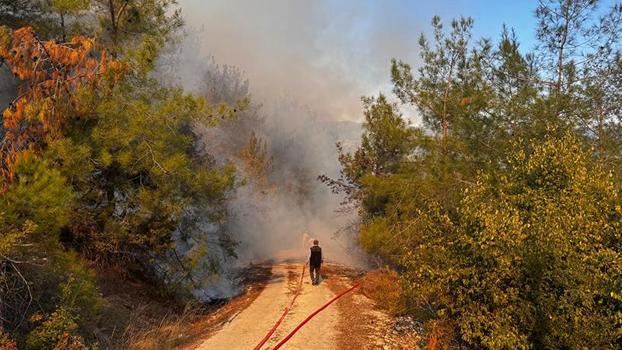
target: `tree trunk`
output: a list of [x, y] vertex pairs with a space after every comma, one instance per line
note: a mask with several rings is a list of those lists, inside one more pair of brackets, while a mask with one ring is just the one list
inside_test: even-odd
[[118, 30], [117, 25], [117, 21], [114, 0], [109, 0], [108, 2], [109, 6], [109, 10], [111, 22], [111, 37], [113, 44], [117, 44], [117, 34]]
[[65, 18], [64, 11], [60, 11], [61, 29], [61, 39], [63, 43], [67, 42], [66, 33]]

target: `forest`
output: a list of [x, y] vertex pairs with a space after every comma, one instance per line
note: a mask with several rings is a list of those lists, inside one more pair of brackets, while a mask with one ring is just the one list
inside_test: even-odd
[[[275, 150], [276, 136], [268, 129], [240, 71], [224, 66], [203, 77], [201, 91], [188, 91], [161, 72], [161, 63], [184, 37], [183, 16], [175, 0], [0, 0], [0, 59], [2, 123], [0, 133], [0, 349], [78, 349], [131, 348], [123, 329], [104, 327], [115, 311], [106, 295], [107, 283], [140, 283], [158, 292], [148, 298], [167, 299], [178, 310], [213, 298], [202, 292], [226, 272], [221, 261], [236, 258], [241, 243], [226, 223], [237, 194], [249, 188], [278, 197], [282, 186], [305, 211], [313, 211], [311, 186], [329, 188], [341, 203], [340, 211], [355, 215], [355, 244], [363, 250], [371, 267], [382, 266], [395, 272], [401, 288], [390, 309], [393, 315], [408, 316], [422, 322], [426, 349], [616, 349], [622, 347], [622, 6], [591, 0], [541, 0], [535, 9], [537, 46], [524, 48], [512, 28], [502, 28], [499, 40], [474, 37], [472, 18], [431, 19], [431, 35], [420, 35], [417, 64], [395, 57], [385, 67], [393, 91], [362, 97], [362, 131], [355, 147], [316, 138], [317, 148], [335, 147], [341, 171], [335, 176], [301, 166]], [[404, 111], [413, 111], [422, 123], [410, 124]], [[294, 137], [283, 141], [286, 149], [297, 143]], [[130, 327], [131, 320], [125, 318], [117, 327]], [[223, 139], [218, 147], [206, 140]]]

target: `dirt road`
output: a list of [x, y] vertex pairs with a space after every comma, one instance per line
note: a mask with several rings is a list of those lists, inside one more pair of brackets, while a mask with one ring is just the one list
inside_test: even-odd
[[[386, 315], [374, 308], [372, 302], [361, 294], [351, 293], [333, 304], [316, 316], [294, 335], [282, 349], [398, 349], [407, 348], [395, 341], [396, 336], [392, 329], [392, 320]], [[257, 298], [246, 308], [242, 310], [218, 331], [199, 345], [198, 350], [250, 350], [264, 337], [279, 318], [295, 292], [302, 268], [302, 264], [279, 264], [272, 267], [272, 278]], [[312, 312], [336, 295], [336, 293], [348, 287], [351, 283], [343, 276], [339, 276], [335, 269], [328, 267], [327, 279], [317, 286], [312, 286], [306, 270], [301, 293], [288, 314], [274, 334], [261, 349], [271, 349]]]
[[[252, 349], [267, 333], [280, 316], [294, 294], [303, 266], [299, 264], [285, 264], [273, 266], [271, 280], [256, 300], [221, 330], [202, 344], [199, 350]], [[262, 349], [270, 349], [310, 313], [335, 295], [324, 282], [317, 286], [311, 285], [307, 271], [303, 280], [302, 291], [289, 313], [272, 337]], [[328, 308], [317, 316], [292, 338], [288, 343], [286, 349], [335, 349], [336, 333], [336, 324], [339, 319], [337, 308]]]

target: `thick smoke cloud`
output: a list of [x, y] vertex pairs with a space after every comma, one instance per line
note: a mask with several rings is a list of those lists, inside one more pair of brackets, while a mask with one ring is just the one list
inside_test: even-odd
[[18, 82], [11, 72], [8, 66], [0, 63], [0, 111], [4, 110], [17, 96], [17, 88]]
[[[187, 90], [207, 96], [213, 102], [235, 102], [236, 98], [250, 95], [254, 104], [234, 122], [224, 122], [220, 127], [201, 129], [203, 141], [218, 162], [236, 163], [240, 177], [248, 179], [236, 192], [228, 205], [228, 217], [224, 226], [205, 233], [210, 238], [219, 231], [239, 242], [236, 259], [230, 259], [216, 246], [211, 247], [209, 258], [218, 262], [220, 279], [208, 281], [195, 291], [195, 295], [207, 299], [228, 296], [236, 292], [235, 267], [254, 262], [302, 258], [307, 254], [302, 237], [318, 237], [329, 260], [351, 265], [364, 265], [365, 257], [356, 246], [356, 213], [338, 213], [340, 200], [315, 178], [322, 173], [335, 178], [340, 170], [334, 142], [341, 141], [351, 148], [360, 140], [362, 114], [360, 97], [390, 92], [389, 63], [394, 56], [416, 66], [418, 62], [418, 35], [428, 30], [431, 15], [439, 14], [446, 18], [457, 16], [465, 6], [464, 0], [436, 6], [399, 0], [375, 1], [304, 1], [282, 0], [249, 1], [227, 0], [180, 0], [186, 22], [186, 34], [180, 46], [163, 60], [160, 70], [164, 79], [181, 85]], [[272, 159], [265, 182], [259, 181], [246, 168], [240, 152], [253, 133], [265, 144], [267, 153]], [[195, 251], [203, 239], [200, 233], [187, 247], [189, 252]], [[205, 268], [195, 272], [198, 280], [204, 280]], [[353, 223], [354, 230], [343, 231]], [[448, 14], [442, 9], [454, 11]]]
[[359, 266], [364, 263], [363, 257], [356, 245], [353, 233], [348, 231], [340, 232], [356, 221], [356, 212], [339, 212], [341, 198], [330, 192], [328, 188], [317, 180], [319, 173], [336, 177], [340, 171], [334, 144], [339, 140], [353, 146], [360, 136], [360, 124], [344, 121], [327, 121], [319, 118], [311, 111], [290, 99], [282, 98], [262, 107], [264, 122], [259, 132], [261, 137], [266, 140], [267, 152], [272, 158], [265, 186], [252, 182], [241, 188], [230, 205], [233, 217], [229, 229], [239, 238], [241, 259], [245, 261], [304, 259], [308, 251], [310, 238], [319, 239], [327, 261]]
[[[269, 260], [299, 259], [307, 255], [302, 237], [319, 238], [328, 260], [351, 265], [364, 265], [364, 257], [356, 246], [355, 232], [345, 229], [356, 222], [356, 213], [340, 213], [340, 199], [316, 179], [321, 173], [335, 178], [340, 170], [335, 144], [339, 141], [351, 148], [359, 141], [361, 130], [361, 96], [389, 90], [389, 63], [391, 56], [414, 60], [418, 27], [399, 11], [388, 11], [379, 3], [361, 3], [356, 6], [343, 6], [338, 3], [326, 1], [313, 2], [277, 0], [267, 1], [197, 1], [185, 0], [180, 2], [187, 24], [185, 37], [178, 51], [172, 52], [162, 66], [169, 80], [174, 79], [187, 90], [206, 95], [205, 88], [229, 91], [231, 84], [249, 87], [242, 82], [248, 78], [253, 105], [250, 111], [244, 112], [239, 122], [229, 123], [215, 129], [202, 129], [204, 142], [220, 162], [234, 162], [240, 170], [240, 176], [250, 180], [238, 189], [229, 204], [230, 215], [224, 228], [239, 243], [237, 264]], [[246, 170], [238, 152], [248, 140], [251, 132], [266, 143], [267, 154], [272, 158], [267, 184], [258, 184]], [[215, 102], [233, 102], [235, 98], [217, 95]], [[229, 74], [222, 65], [237, 66], [241, 71], [229, 68]], [[233, 261], [223, 261], [225, 271]]]
[[198, 56], [214, 56], [217, 61], [242, 68], [253, 85], [253, 96], [260, 100], [268, 99], [285, 94], [294, 98], [301, 104], [310, 106], [320, 117], [335, 120], [361, 120], [360, 96], [377, 94], [380, 89], [389, 90], [389, 62], [392, 57], [400, 57], [415, 62], [418, 34], [428, 26], [429, 18], [424, 22], [413, 21], [399, 6], [385, 6], [383, 1], [349, 3], [330, 1], [298, 1], [280, 0], [258, 1], [217, 0], [207, 2], [199, 0], [181, 0], [180, 4], [188, 26], [197, 32], [198, 38], [193, 53]]

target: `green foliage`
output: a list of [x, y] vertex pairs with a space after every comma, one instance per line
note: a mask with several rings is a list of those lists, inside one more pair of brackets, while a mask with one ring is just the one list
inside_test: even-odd
[[73, 193], [65, 184], [65, 178], [61, 176], [60, 172], [50, 168], [46, 162], [34, 156], [26, 156], [21, 159], [17, 169], [17, 179], [0, 198], [0, 211], [4, 213], [6, 220], [14, 225], [22, 226], [28, 220], [35, 224], [37, 233], [47, 235], [54, 234], [69, 221], [69, 208], [73, 199]]
[[38, 259], [48, 256], [50, 252], [58, 250], [58, 230], [69, 221], [69, 208], [73, 199], [73, 194], [65, 184], [65, 180], [58, 171], [49, 168], [46, 162], [32, 155], [25, 155], [17, 166], [17, 178], [0, 197], [0, 222], [2, 227], [0, 241], [0, 261], [4, 266], [0, 275], [0, 281], [12, 286], [3, 291], [4, 295], [0, 304], [5, 323], [3, 325], [8, 328], [22, 323], [24, 315], [14, 311], [31, 303], [27, 298], [31, 297], [31, 293], [26, 286], [27, 282], [24, 276], [26, 271], [21, 263], [38, 263]]
[[95, 317], [98, 313], [103, 305], [103, 301], [99, 292], [96, 286], [94, 271], [84, 266], [84, 261], [72, 253], [67, 260], [65, 270], [66, 279], [58, 286], [60, 299], [59, 302], [62, 307], [71, 312], [75, 317], [78, 322], [86, 323]]
[[107, 96], [91, 100], [92, 122], [86, 124], [80, 121], [68, 126], [68, 137], [49, 146], [48, 157], [71, 183], [75, 191], [84, 194], [74, 208], [74, 219], [71, 224], [71, 240], [91, 257], [105, 261], [128, 259], [134, 261], [157, 254], [170, 247], [171, 235], [187, 208], [209, 204], [217, 206], [225, 200], [227, 191], [234, 185], [234, 173], [231, 167], [212, 167], [205, 155], [198, 150], [198, 140], [193, 130], [194, 123], [211, 123], [212, 118], [218, 118], [218, 112], [206, 106], [202, 100], [183, 94], [179, 91], [162, 88], [152, 82], [140, 80], [140, 85], [126, 84], [118, 87]]
[[[0, 193], [0, 284], [8, 286], [0, 299], [0, 329], [6, 330], [17, 343], [32, 349], [84, 349], [96, 343], [95, 331], [103, 302], [96, 283], [95, 270], [86, 267], [109, 263], [145, 276], [147, 280], [158, 284], [171, 281], [158, 264], [174, 251], [174, 233], [186, 228], [186, 222], [197, 222], [196, 216], [213, 223], [222, 220], [228, 195], [235, 183], [235, 168], [231, 165], [216, 165], [197, 134], [197, 126], [210, 127], [230, 118], [249, 102], [244, 98], [232, 107], [224, 103], [208, 105], [204, 99], [188, 95], [179, 89], [164, 86], [152, 77], [154, 67], [162, 48], [175, 39], [176, 31], [182, 23], [174, 0], [55, 0], [42, 2], [32, 1], [0, 2], [0, 23], [13, 28], [28, 24], [42, 31], [37, 38], [67, 41], [77, 34], [99, 38], [93, 50], [103, 61], [103, 47], [119, 69], [96, 80], [94, 89], [78, 88], [68, 96], [60, 96], [54, 103], [67, 108], [59, 125], [59, 132], [19, 155], [14, 179], [7, 180], [6, 190]], [[9, 31], [0, 25], [0, 41], [9, 39]], [[222, 240], [215, 239], [216, 244], [230, 244]], [[176, 287], [187, 285], [183, 283], [170, 283]], [[183, 269], [186, 261], [178, 260]], [[201, 258], [192, 254], [189, 260]], [[32, 88], [26, 83], [22, 89]]]
[[91, 5], [91, 0], [52, 0], [52, 6], [57, 10], [66, 12], [79, 11], [88, 9]]
[[176, 0], [93, 0], [97, 18], [100, 24], [101, 37], [116, 50], [122, 51], [137, 41], [141, 41], [146, 37], [157, 40], [162, 44], [166, 41], [172, 39], [176, 31], [184, 24]]
[[4, 213], [0, 213], [0, 226], [2, 229], [0, 239], [0, 256], [8, 257], [14, 254], [17, 246], [25, 237], [33, 232], [36, 226], [30, 221], [26, 221], [22, 226], [15, 227], [15, 224], [7, 219], [4, 215]]
[[0, 347], [2, 347], [2, 349], [9, 350], [17, 350], [17, 346], [16, 342], [9, 337], [5, 332], [4, 330], [0, 328]]
[[354, 155], [354, 159], [364, 165], [364, 173], [382, 174], [391, 173], [397, 169], [404, 155], [408, 153], [411, 149], [412, 145], [408, 142], [412, 134], [412, 130], [408, 128], [402, 117], [397, 111], [397, 107], [389, 103], [382, 94], [377, 98], [363, 98], [365, 120], [364, 125], [366, 132], [362, 137], [362, 142], [361, 149]]
[[[542, 141], [514, 142], [505, 167], [493, 172], [482, 173], [466, 188], [454, 214], [443, 210], [430, 190], [433, 184], [406, 169], [390, 176], [366, 176], [361, 181], [365, 196], [362, 204], [369, 219], [362, 225], [360, 240], [364, 249], [399, 267], [411, 310], [425, 319], [453, 321], [463, 342], [476, 348], [500, 349], [505, 348], [614, 348], [618, 338], [620, 301], [614, 295], [620, 288], [621, 261], [619, 223], [621, 203], [612, 174], [582, 146], [578, 138], [567, 132], [560, 137], [553, 134]], [[376, 208], [380, 197], [384, 209], [379, 213]]]
[[477, 66], [468, 64], [478, 59], [478, 52], [468, 53], [471, 29], [474, 21], [469, 18], [462, 18], [451, 22], [451, 31], [448, 35], [444, 33], [440, 17], [436, 16], [431, 20], [434, 31], [434, 46], [433, 48], [422, 34], [419, 41], [421, 53], [424, 63], [419, 70], [420, 76], [415, 81], [408, 64], [394, 60], [392, 62], [391, 72], [396, 94], [403, 102], [415, 104], [422, 113], [423, 120], [432, 130], [439, 131], [446, 137], [448, 125], [454, 122], [458, 122], [461, 112], [460, 102], [464, 97], [473, 98], [464, 93], [470, 83], [469, 78], [474, 76], [467, 74]]
[[469, 188], [461, 206], [461, 219], [454, 241], [450, 243], [450, 253], [455, 262], [456, 270], [445, 276], [449, 299], [446, 305], [451, 318], [455, 318], [465, 341], [491, 348], [521, 347], [552, 348], [615, 348], [615, 322], [610, 293], [618, 288], [616, 280], [622, 270], [620, 253], [608, 244], [619, 232], [619, 213], [615, 210], [620, 200], [610, 174], [583, 149], [576, 137], [566, 134], [560, 138], [552, 137], [532, 146], [532, 151], [528, 155], [519, 147], [509, 156], [507, 169], [497, 174], [494, 180], [484, 174]]
[[[374, 175], [381, 176], [390, 174], [396, 171], [405, 156], [411, 152], [414, 146], [413, 140], [414, 132], [407, 125], [400, 115], [396, 105], [389, 102], [382, 94], [377, 98], [363, 98], [365, 121], [361, 147], [352, 154], [344, 153], [340, 144], [336, 144], [340, 154], [339, 159], [342, 165], [341, 176], [337, 181], [321, 175], [320, 179], [337, 192], [345, 192], [350, 201], [360, 202], [363, 198], [359, 196], [366, 175]], [[367, 198], [368, 201], [375, 202], [371, 198]]]
[[[346, 194], [345, 204], [358, 208], [361, 220], [360, 243], [368, 252], [398, 270], [407, 302], [404, 309], [427, 322], [430, 347], [451, 344], [451, 336], [459, 347], [494, 349], [548, 349], [617, 348], [622, 340], [620, 220], [622, 201], [619, 196], [621, 186], [619, 115], [620, 90], [617, 86], [620, 67], [619, 35], [622, 17], [619, 4], [603, 11], [591, 0], [542, 1], [536, 12], [539, 19], [538, 38], [542, 41], [536, 52], [524, 54], [513, 32], [504, 28], [498, 45], [485, 38], [474, 43], [470, 33], [473, 22], [469, 19], [454, 20], [446, 32], [439, 18], [433, 18], [433, 39], [420, 38], [422, 64], [415, 74], [408, 63], [392, 60], [391, 71], [395, 94], [403, 103], [415, 107], [423, 122], [421, 128], [404, 125], [397, 106], [387, 107], [383, 96], [365, 101], [366, 122], [360, 146], [354, 153], [340, 155], [343, 170], [339, 179], [321, 178], [336, 191]], [[369, 123], [370, 116], [392, 116], [377, 119], [380, 124]]]
[[176, 32], [183, 24], [181, 13], [177, 6], [176, 0], [0, 0], [0, 24], [15, 29], [26, 26], [33, 26], [42, 39], [54, 39], [65, 43], [72, 35], [81, 35], [98, 36], [101, 42], [115, 51], [120, 52], [137, 45], [146, 38], [159, 41], [161, 47], [166, 42], [174, 38]]
[[[4, 315], [12, 317], [5, 324], [21, 344], [27, 343], [38, 344], [35, 348], [53, 348], [40, 342], [59, 344], [57, 348], [64, 348], [74, 344], [92, 344], [94, 340], [93, 332], [97, 325], [99, 312], [103, 304], [103, 300], [95, 282], [94, 271], [85, 267], [85, 261], [74, 253], [64, 251], [58, 245], [57, 240], [49, 240], [45, 242], [37, 242], [27, 241], [28, 251], [17, 257], [28, 264], [16, 265], [19, 272], [30, 286], [29, 292], [35, 304], [22, 301], [20, 293], [24, 293], [15, 282], [21, 280], [13, 275], [6, 273], [1, 277], [14, 286], [5, 296], [4, 305], [5, 310]], [[14, 315], [10, 311], [15, 309], [19, 310], [20, 314]]]
[[17, 166], [16, 179], [0, 197], [0, 219], [2, 230], [0, 240], [0, 281], [7, 286], [3, 291], [0, 307], [3, 317], [2, 326], [12, 332], [14, 328], [24, 324], [24, 318], [34, 309], [30, 308], [33, 299], [40, 295], [38, 287], [47, 283], [48, 278], [38, 278], [35, 283], [29, 279], [35, 276], [31, 272], [39, 269], [38, 265], [54, 260], [59, 251], [58, 230], [69, 221], [69, 208], [73, 199], [73, 194], [65, 184], [65, 180], [58, 171], [49, 168], [48, 163], [33, 155], [24, 155]]
[[84, 341], [76, 332], [78, 327], [71, 313], [64, 308], [60, 308], [52, 313], [43, 323], [29, 334], [26, 344], [26, 348], [32, 350], [56, 349], [61, 350], [85, 350], [89, 348], [84, 345]]

